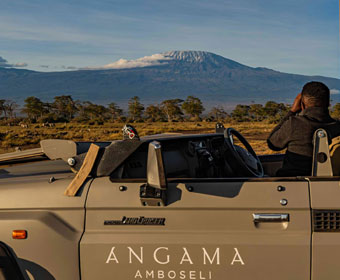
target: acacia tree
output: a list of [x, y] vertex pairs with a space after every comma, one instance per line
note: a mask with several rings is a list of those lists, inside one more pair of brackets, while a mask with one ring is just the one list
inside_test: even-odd
[[108, 110], [111, 116], [111, 119], [114, 121], [120, 119], [122, 117], [123, 111], [115, 102], [110, 102], [112, 103], [108, 104]]
[[331, 113], [332, 117], [336, 119], [340, 119], [340, 103], [336, 103], [333, 107]]
[[165, 117], [163, 112], [159, 105], [150, 105], [146, 108], [145, 113], [146, 117], [152, 121], [160, 121], [164, 119]]
[[269, 101], [265, 104], [264, 109], [264, 110], [266, 118], [273, 122], [277, 122], [278, 121], [289, 111], [290, 107], [282, 103], [278, 103], [273, 101]]
[[3, 113], [6, 118], [5, 102], [7, 101], [4, 99], [0, 99], [0, 117]]
[[226, 118], [228, 115], [227, 111], [226, 113], [223, 107], [221, 106], [215, 106], [217, 107], [212, 107], [211, 111], [209, 112], [209, 116], [212, 116], [214, 120], [219, 121]]
[[184, 100], [178, 99], [170, 99], [168, 100], [164, 100], [161, 104], [161, 109], [164, 113], [166, 117], [168, 122], [172, 122], [173, 120], [181, 118], [183, 115], [180, 105], [183, 101]]
[[108, 108], [104, 107], [106, 106], [94, 104], [88, 101], [87, 101], [83, 103], [84, 108], [83, 109], [86, 117], [92, 120], [96, 118], [105, 119], [105, 117], [108, 112]]
[[250, 106], [246, 105], [238, 104], [232, 112], [232, 118], [238, 121], [245, 121], [249, 120], [249, 112]]
[[31, 120], [37, 121], [38, 118], [41, 117], [47, 112], [45, 104], [38, 98], [33, 96], [27, 98], [23, 101], [25, 102], [24, 106], [22, 110], [23, 113], [27, 114], [27, 117]]
[[88, 119], [89, 117], [87, 116], [85, 111], [86, 105], [87, 102], [85, 101], [83, 102], [79, 100], [77, 100], [75, 101], [75, 105], [77, 109], [78, 114], [77, 112], [78, 118], [79, 116], [81, 120]]
[[264, 110], [267, 116], [270, 117], [280, 117], [284, 115], [285, 115], [288, 110], [288, 108], [285, 104], [272, 101], [267, 101], [264, 107]]
[[7, 100], [6, 101], [3, 106], [3, 111], [6, 113], [4, 114], [10, 118], [14, 118], [14, 111], [19, 108], [19, 106], [15, 101]]
[[265, 114], [265, 111], [262, 104], [251, 104], [249, 110], [250, 117], [256, 120], [257, 121], [259, 121], [263, 119]]
[[199, 117], [202, 113], [204, 110], [204, 108], [202, 102], [199, 98], [192, 96], [188, 96], [186, 100], [183, 102], [182, 107], [182, 108], [187, 114], [196, 119], [199, 119]]
[[54, 96], [54, 101], [51, 105], [55, 112], [58, 117], [65, 119], [69, 121], [72, 119], [77, 111], [76, 103], [75, 102], [70, 95], [63, 95], [59, 96]]
[[138, 96], [135, 96], [131, 98], [128, 103], [128, 111], [129, 115], [133, 121], [138, 121], [142, 119], [142, 115], [144, 110], [144, 108], [143, 104], [140, 103], [140, 100]]

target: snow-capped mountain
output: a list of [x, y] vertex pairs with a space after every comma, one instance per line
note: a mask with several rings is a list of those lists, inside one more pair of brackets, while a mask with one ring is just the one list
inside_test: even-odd
[[[260, 102], [271, 100], [290, 103], [306, 82], [313, 80], [321, 81], [327, 84], [334, 92], [338, 92], [340, 88], [340, 80], [332, 78], [289, 74], [263, 68], [253, 68], [209, 52], [199, 51], [170, 51], [132, 60], [123, 59], [101, 66], [90, 66], [78, 71], [58, 72], [38, 72], [14, 69], [0, 68], [0, 98], [12, 99], [21, 102], [28, 96], [34, 95], [46, 101], [52, 100], [54, 96], [63, 94], [72, 95], [74, 99], [87, 100], [104, 104], [109, 102], [126, 103], [129, 98], [138, 95], [145, 104], [156, 103], [168, 98], [180, 98], [184, 99], [189, 95], [197, 96], [209, 105]], [[339, 94], [331, 96], [333, 100], [337, 102]]]
[[213, 53], [202, 51], [170, 51], [162, 54], [165, 58], [169, 58], [171, 60], [177, 61], [181, 61], [187, 63], [208, 64], [212, 66], [221, 67], [219, 66], [227, 65], [230, 67], [237, 67], [246, 68], [247, 66], [241, 64]]
[[246, 66], [218, 55], [209, 52], [201, 51], [170, 51], [158, 54], [154, 54], [150, 56], [147, 56], [133, 60], [121, 59], [117, 61], [101, 66], [90, 66], [80, 69], [83, 70], [97, 70], [120, 69], [126, 69], [143, 67], [158, 66], [177, 63], [196, 64], [203, 64], [218, 67], [227, 65], [232, 68], [241, 67], [248, 67]]

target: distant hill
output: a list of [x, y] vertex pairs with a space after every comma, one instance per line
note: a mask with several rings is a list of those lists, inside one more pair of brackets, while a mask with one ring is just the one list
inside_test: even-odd
[[[290, 102], [301, 89], [306, 82], [313, 80], [324, 82], [331, 89], [340, 90], [340, 79], [317, 76], [307, 76], [284, 73], [265, 68], [253, 68], [212, 53], [197, 51], [173, 51], [133, 61], [121, 60], [115, 63], [93, 69], [62, 72], [38, 72], [26, 70], [0, 68], [0, 98], [12, 99], [21, 102], [28, 96], [34, 95], [45, 101], [51, 101], [55, 95], [70, 94], [74, 99], [87, 100], [103, 104], [114, 101], [121, 104], [126, 103], [128, 99], [136, 95], [140, 97], [145, 104], [158, 102], [165, 99], [174, 98], [184, 98], [189, 95], [194, 95], [200, 98], [208, 105], [221, 104], [225, 105], [239, 103], [263, 102], [270, 100], [285, 102]], [[334, 101], [340, 101], [340, 94], [331, 96]]]

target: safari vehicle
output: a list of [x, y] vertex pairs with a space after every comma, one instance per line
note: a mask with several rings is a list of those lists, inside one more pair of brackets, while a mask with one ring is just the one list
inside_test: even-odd
[[[135, 139], [95, 143], [79, 143], [63, 140], [43, 140], [39, 149], [10, 153], [0, 156], [0, 235], [1, 279], [71, 279], [115, 279], [119, 280], [142, 279], [211, 279], [308, 280], [323, 280], [340, 279], [340, 177], [333, 176], [326, 132], [319, 129], [315, 134], [313, 177], [274, 177], [275, 172], [282, 164], [282, 155], [257, 156], [244, 137], [234, 129], [218, 127], [216, 133], [201, 135], [158, 135]], [[234, 143], [237, 137], [246, 149]]]

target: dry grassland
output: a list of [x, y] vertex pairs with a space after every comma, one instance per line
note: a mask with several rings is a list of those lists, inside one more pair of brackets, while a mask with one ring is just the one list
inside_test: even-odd
[[[15, 151], [15, 147], [20, 147], [23, 149], [39, 147], [39, 141], [45, 139], [68, 139], [76, 141], [109, 141], [122, 138], [122, 127], [125, 125], [121, 123], [107, 123], [103, 125], [90, 125], [72, 123], [58, 124], [54, 127], [43, 127], [38, 124], [31, 124], [28, 128], [0, 126], [0, 153]], [[184, 122], [182, 123], [137, 123], [133, 124], [140, 136], [164, 133], [213, 133], [215, 130], [215, 123], [199, 122]], [[224, 123], [225, 127], [232, 127], [239, 131], [249, 142], [258, 154], [268, 154], [275, 153], [267, 148], [266, 139], [275, 125], [272, 124], [257, 122], [246, 122], [242, 123]]]

